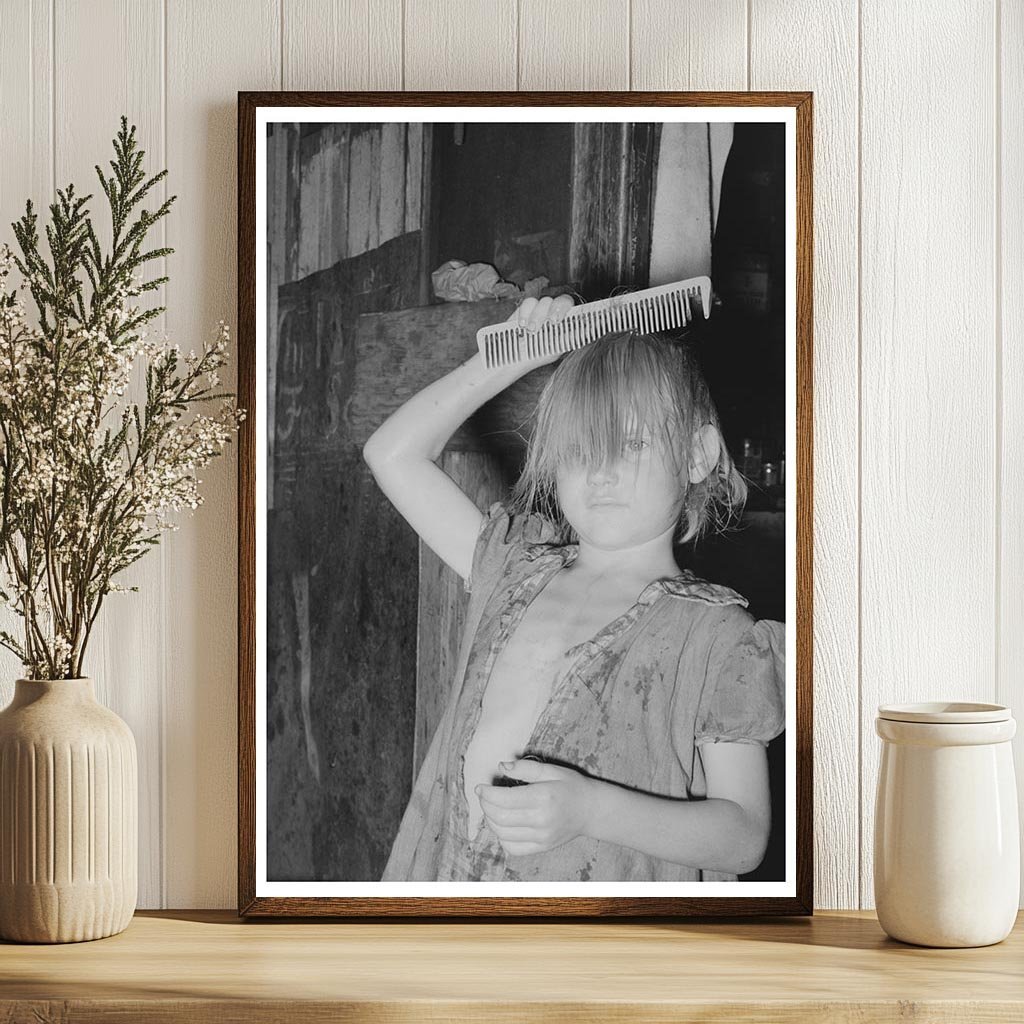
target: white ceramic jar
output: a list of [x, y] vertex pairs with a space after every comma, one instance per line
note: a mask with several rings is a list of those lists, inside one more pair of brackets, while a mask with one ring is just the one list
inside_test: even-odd
[[876, 805], [874, 848], [874, 892], [879, 923], [891, 937], [905, 942], [932, 947], [974, 947], [1000, 942], [1011, 932], [1017, 912], [1019, 896], [1019, 842], [1017, 801], [1011, 743], [1017, 725], [1006, 706], [977, 703], [924, 703], [880, 706], [875, 728], [883, 742]]

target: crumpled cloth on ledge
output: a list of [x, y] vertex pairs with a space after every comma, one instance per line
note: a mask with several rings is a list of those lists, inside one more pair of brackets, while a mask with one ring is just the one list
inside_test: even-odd
[[446, 301], [475, 301], [487, 298], [509, 298], [523, 295], [537, 297], [549, 283], [547, 278], [542, 276], [527, 281], [523, 289], [510, 282], [502, 281], [497, 271], [493, 266], [483, 263], [468, 264], [460, 260], [449, 260], [436, 269], [431, 276], [435, 296]]

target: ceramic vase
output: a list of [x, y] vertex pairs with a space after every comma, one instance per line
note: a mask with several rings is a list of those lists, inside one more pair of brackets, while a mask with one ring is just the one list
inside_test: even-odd
[[883, 743], [875, 816], [874, 889], [878, 922], [891, 937], [907, 943], [933, 947], [969, 947], [993, 944], [1007, 937], [1014, 924], [1019, 901], [1019, 848], [1018, 811], [1011, 745], [1016, 726], [1009, 709], [1001, 705], [966, 703], [929, 703], [880, 706], [875, 728]]
[[35, 943], [73, 942], [100, 938], [122, 931], [131, 920], [137, 897], [137, 763], [135, 743], [130, 729], [119, 717], [96, 701], [92, 679], [17, 680], [12, 703], [0, 713], [0, 938]]

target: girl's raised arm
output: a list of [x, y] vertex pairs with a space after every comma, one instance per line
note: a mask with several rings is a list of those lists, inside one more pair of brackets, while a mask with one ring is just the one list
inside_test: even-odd
[[[478, 353], [471, 359], [413, 396], [380, 426], [363, 446], [364, 458], [385, 495], [428, 546], [464, 579], [468, 578], [482, 515], [470, 498], [435, 464], [449, 438], [475, 410], [528, 372], [557, 358], [550, 356], [496, 369], [486, 369]], [[509, 319], [535, 330], [547, 319], [560, 319], [574, 304], [571, 296], [525, 300]]]

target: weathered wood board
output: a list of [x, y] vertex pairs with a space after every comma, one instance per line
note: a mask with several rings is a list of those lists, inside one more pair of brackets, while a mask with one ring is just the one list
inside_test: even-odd
[[407, 798], [413, 752], [418, 540], [376, 487], [341, 414], [354, 386], [355, 322], [362, 311], [411, 305], [419, 294], [419, 233], [410, 233], [281, 289], [275, 460], [275, 508], [268, 520], [268, 792], [271, 826], [267, 838], [268, 877], [275, 880], [374, 880], [379, 878]]
[[[505, 320], [516, 307], [515, 299], [442, 304], [362, 316], [356, 326], [355, 380], [344, 413], [346, 431], [353, 443], [362, 444], [383, 420], [421, 389], [470, 358], [476, 350], [475, 334], [478, 328]], [[490, 452], [512, 460], [522, 453], [529, 419], [552, 368], [544, 367], [528, 375], [481, 408], [454, 434], [448, 445], [448, 450]]]

